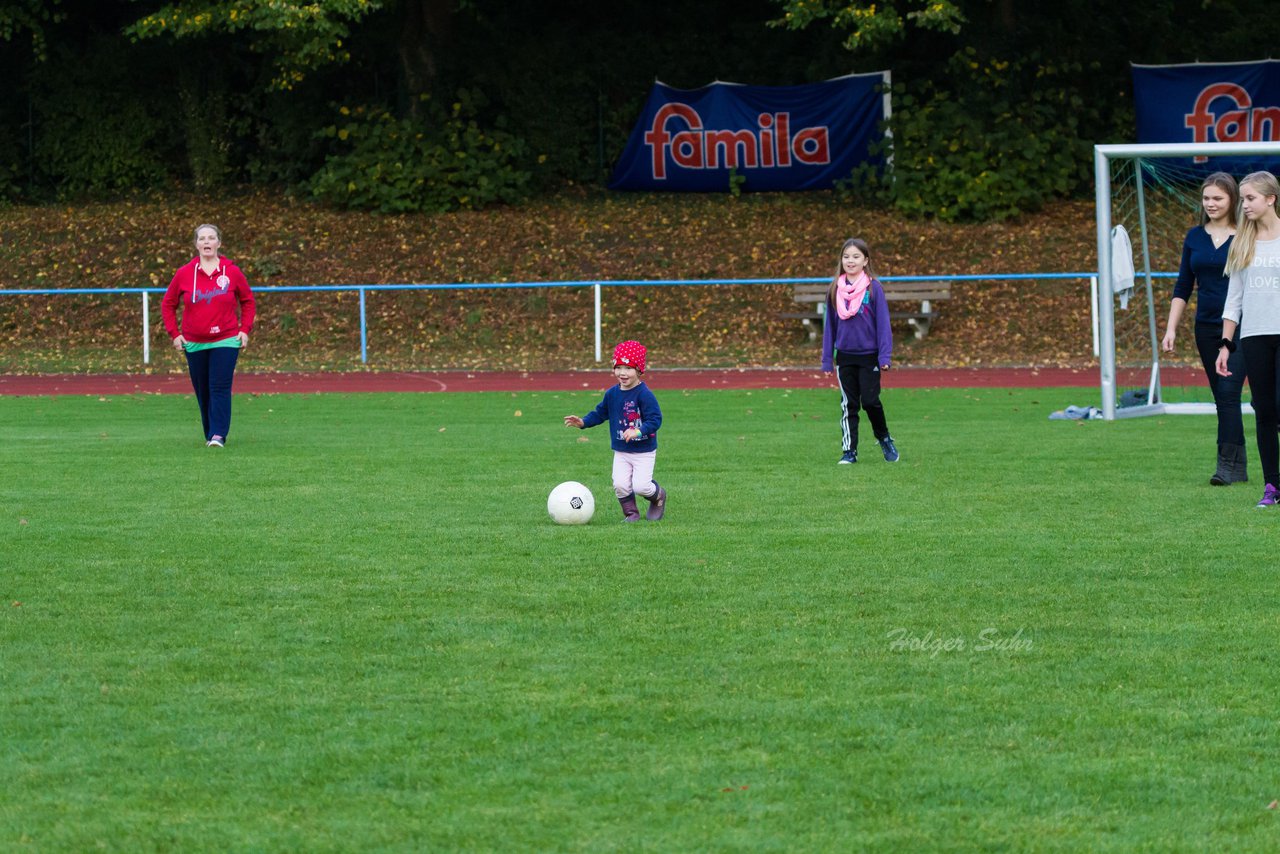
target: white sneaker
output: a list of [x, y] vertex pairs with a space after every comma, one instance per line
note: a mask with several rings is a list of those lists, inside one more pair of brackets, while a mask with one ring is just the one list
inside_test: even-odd
[[223, 437], [215, 435], [207, 443], [207, 447], [217, 447], [221, 448], [224, 447], [224, 442]]

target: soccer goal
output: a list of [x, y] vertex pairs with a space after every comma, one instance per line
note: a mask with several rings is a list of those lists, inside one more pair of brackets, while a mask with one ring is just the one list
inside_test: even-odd
[[[1280, 168], [1280, 142], [1244, 142], [1111, 145], [1095, 145], [1095, 193], [1099, 284], [1098, 333], [1102, 414], [1105, 420], [1146, 415], [1214, 413], [1213, 402], [1166, 401], [1161, 381], [1160, 340], [1181, 258], [1182, 242], [1188, 230], [1199, 221], [1201, 182], [1211, 171], [1226, 171], [1239, 179], [1252, 170]], [[1192, 338], [1194, 304], [1184, 317], [1180, 337]]]

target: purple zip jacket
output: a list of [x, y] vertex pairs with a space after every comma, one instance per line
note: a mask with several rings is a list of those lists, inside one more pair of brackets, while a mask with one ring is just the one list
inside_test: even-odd
[[875, 354], [879, 366], [890, 365], [893, 349], [889, 313], [883, 287], [877, 279], [873, 279], [863, 298], [862, 305], [857, 314], [846, 320], [841, 319], [829, 298], [826, 307], [823, 337], [822, 370], [828, 372], [834, 370], [834, 355], [836, 350], [859, 354]]

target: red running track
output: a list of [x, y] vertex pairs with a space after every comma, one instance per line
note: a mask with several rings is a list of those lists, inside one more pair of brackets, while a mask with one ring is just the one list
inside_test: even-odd
[[[609, 370], [560, 372], [492, 371], [273, 373], [237, 373], [233, 390], [238, 394], [490, 391], [564, 391], [599, 390], [613, 383]], [[981, 388], [1098, 387], [1099, 379], [1097, 368], [959, 368], [951, 369], [901, 368], [885, 374], [885, 388]], [[192, 393], [186, 374], [98, 374], [0, 375], [0, 395], [103, 395]], [[695, 389], [832, 388], [835, 379], [815, 368], [787, 369], [734, 369], [652, 370], [644, 377], [654, 388]], [[1177, 367], [1162, 369], [1163, 384], [1199, 386], [1207, 383], [1200, 368]], [[1146, 371], [1122, 372], [1117, 383], [1122, 386], [1146, 386]]]

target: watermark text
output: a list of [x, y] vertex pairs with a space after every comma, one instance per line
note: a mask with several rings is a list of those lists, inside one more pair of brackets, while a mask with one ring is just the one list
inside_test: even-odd
[[950, 635], [930, 630], [920, 634], [906, 628], [895, 628], [887, 633], [890, 651], [924, 653], [932, 659], [943, 653], [974, 652], [1003, 652], [1007, 653], [1028, 652], [1033, 648], [1033, 641], [1020, 626], [1012, 635], [993, 627], [987, 627], [978, 632], [976, 636], [970, 638], [960, 634]]

